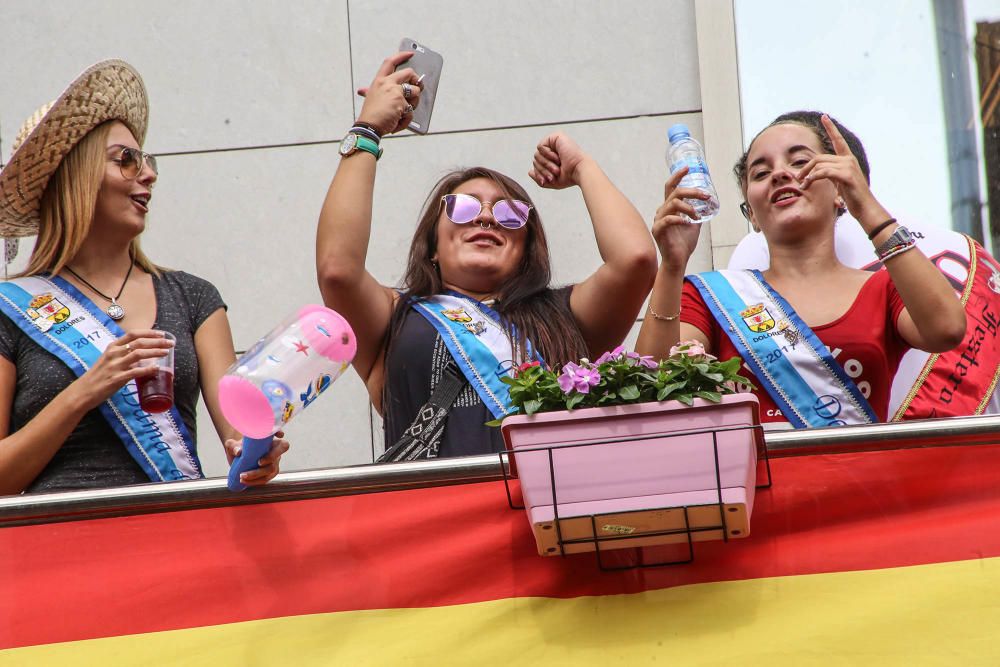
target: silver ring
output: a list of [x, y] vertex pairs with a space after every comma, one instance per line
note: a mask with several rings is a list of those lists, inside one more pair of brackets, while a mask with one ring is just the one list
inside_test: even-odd
[[410, 99], [412, 95], [412, 87], [407, 83], [402, 83], [402, 93], [405, 99]]
[[413, 105], [407, 104], [403, 111], [403, 115], [409, 114], [413, 112], [415, 107], [411, 106]]
[[130, 352], [132, 348], [131, 347], [130, 343], [126, 343], [125, 346], [124, 346], [127, 352]]

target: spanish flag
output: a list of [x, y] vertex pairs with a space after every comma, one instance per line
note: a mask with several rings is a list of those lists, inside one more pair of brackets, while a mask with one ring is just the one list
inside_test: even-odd
[[0, 665], [538, 665], [591, 664], [1000, 665], [1000, 444], [816, 455], [772, 459], [773, 487], [758, 492], [749, 538], [695, 544], [692, 564], [609, 572], [598, 569], [594, 554], [546, 558], [538, 557], [524, 512], [509, 509], [502, 482], [81, 521], [0, 529]]

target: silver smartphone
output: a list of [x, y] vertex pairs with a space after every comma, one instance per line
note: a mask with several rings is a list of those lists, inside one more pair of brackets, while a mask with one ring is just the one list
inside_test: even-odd
[[408, 127], [411, 131], [421, 134], [427, 134], [435, 100], [443, 63], [442, 56], [413, 39], [405, 38], [400, 42], [399, 51], [413, 51], [414, 55], [407, 61], [398, 66], [397, 70], [411, 67], [418, 75], [423, 77], [421, 81], [423, 87], [421, 92], [419, 104], [414, 111], [412, 119]]

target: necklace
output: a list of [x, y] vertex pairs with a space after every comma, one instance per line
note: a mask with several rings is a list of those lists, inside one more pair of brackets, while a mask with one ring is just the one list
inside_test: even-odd
[[125, 317], [125, 310], [117, 301], [121, 296], [123, 292], [134, 266], [134, 260], [130, 262], [130, 266], [123, 282], [116, 296], [112, 297], [104, 294], [92, 285], [67, 265], [66, 270], [100, 297], [110, 302], [110, 304], [105, 311], [110, 318], [115, 321], [119, 321]]

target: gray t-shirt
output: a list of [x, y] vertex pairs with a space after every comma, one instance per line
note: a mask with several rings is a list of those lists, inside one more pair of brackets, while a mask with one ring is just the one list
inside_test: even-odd
[[[153, 327], [176, 335], [175, 362], [175, 404], [192, 439], [196, 439], [196, 407], [200, 392], [197, 361], [193, 338], [195, 331], [216, 310], [226, 307], [217, 289], [209, 282], [181, 271], [167, 271], [159, 278], [152, 276], [158, 312]], [[99, 411], [95, 409], [86, 414], [48, 464], [25, 492], [60, 491], [128, 485], [150, 481]], [[0, 354], [15, 364], [17, 371], [16, 387], [11, 413], [11, 434], [23, 427], [76, 378], [75, 374], [62, 362], [38, 345], [7, 317], [0, 315]]]

